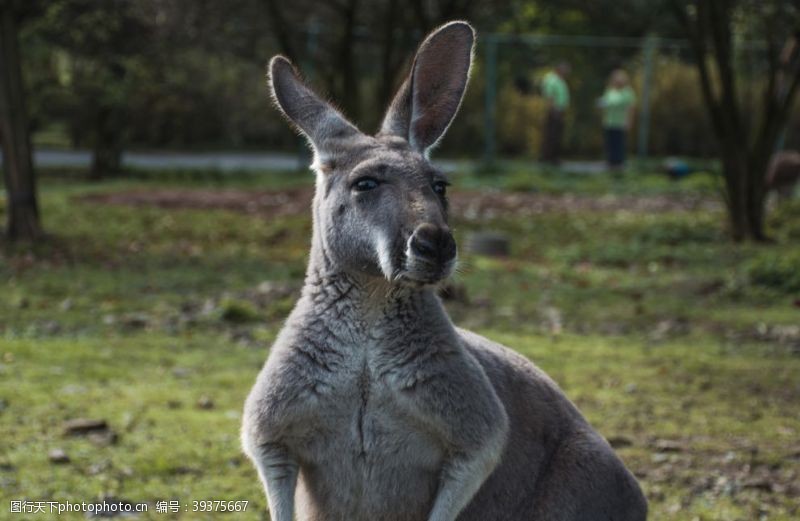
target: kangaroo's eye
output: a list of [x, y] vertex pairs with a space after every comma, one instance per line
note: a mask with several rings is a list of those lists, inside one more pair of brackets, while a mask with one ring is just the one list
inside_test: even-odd
[[376, 179], [368, 177], [364, 177], [357, 180], [352, 184], [352, 188], [356, 191], [361, 192], [372, 190], [378, 187], [379, 183]]
[[444, 197], [446, 194], [448, 183], [444, 181], [438, 181], [433, 184], [433, 189], [436, 194], [442, 197]]

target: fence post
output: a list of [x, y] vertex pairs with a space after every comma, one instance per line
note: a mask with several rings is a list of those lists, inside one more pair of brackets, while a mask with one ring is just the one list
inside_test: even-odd
[[638, 131], [638, 155], [640, 159], [646, 159], [648, 155], [648, 145], [650, 125], [650, 93], [652, 86], [652, 79], [655, 57], [658, 46], [658, 41], [656, 36], [650, 35], [645, 40], [642, 47], [644, 62], [642, 87]]
[[494, 34], [488, 34], [485, 38], [485, 96], [484, 141], [484, 164], [489, 165], [493, 163], [495, 159], [495, 117], [497, 68], [497, 49], [498, 41]]

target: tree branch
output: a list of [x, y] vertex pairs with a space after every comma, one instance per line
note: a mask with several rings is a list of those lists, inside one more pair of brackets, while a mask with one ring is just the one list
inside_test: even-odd
[[[711, 33], [715, 60], [720, 82], [721, 107], [722, 117], [726, 119], [726, 125], [729, 131], [739, 132], [742, 128], [736, 91], [736, 84], [732, 64], [732, 46], [730, 29], [731, 5], [727, 0], [699, 0], [698, 5], [698, 14], [701, 29], [706, 29]], [[736, 136], [739, 141], [743, 136]]]
[[291, 34], [289, 30], [290, 24], [286, 23], [286, 18], [280, 8], [278, 0], [263, 0], [269, 12], [270, 18], [273, 22], [272, 27], [277, 39], [282, 52], [291, 59], [296, 61], [300, 58], [297, 54], [294, 47]]
[[701, 27], [692, 21], [683, 4], [682, 0], [670, 0], [669, 6], [680, 23], [685, 27], [689, 42], [697, 64], [702, 92], [708, 108], [712, 123], [719, 137], [724, 133], [725, 127], [719, 103], [714, 94], [707, 64], [707, 51]]

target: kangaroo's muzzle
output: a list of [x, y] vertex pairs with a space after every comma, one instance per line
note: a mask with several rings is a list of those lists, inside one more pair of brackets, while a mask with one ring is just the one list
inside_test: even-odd
[[409, 239], [407, 253], [407, 274], [410, 278], [422, 282], [435, 282], [443, 279], [450, 275], [454, 266], [457, 253], [456, 242], [448, 226], [439, 226], [429, 223], [423, 223], [416, 228]]

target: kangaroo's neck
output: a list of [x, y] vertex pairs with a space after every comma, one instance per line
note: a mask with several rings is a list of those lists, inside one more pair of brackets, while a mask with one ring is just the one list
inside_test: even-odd
[[354, 273], [337, 268], [326, 253], [323, 242], [315, 232], [302, 296], [310, 313], [303, 320], [311, 318], [316, 321], [335, 322], [338, 327], [362, 332], [394, 329], [398, 332], [415, 329], [424, 324], [434, 324], [453, 329], [450, 320], [431, 286], [416, 286], [392, 283], [381, 277], [359, 273]]

